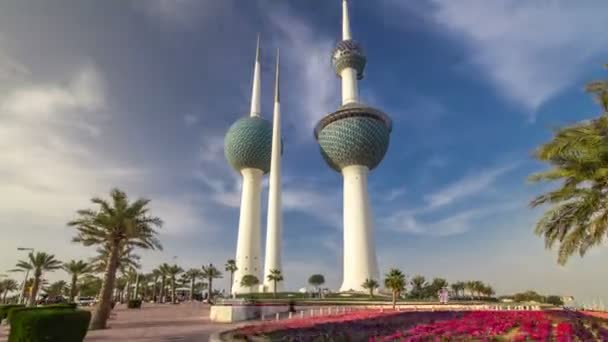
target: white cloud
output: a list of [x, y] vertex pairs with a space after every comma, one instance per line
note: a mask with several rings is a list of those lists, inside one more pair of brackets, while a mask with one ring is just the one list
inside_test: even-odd
[[200, 120], [199, 117], [193, 114], [186, 114], [184, 117], [184, 123], [185, 121], [186, 125], [191, 126], [198, 124]]
[[151, 18], [159, 21], [168, 26], [178, 28], [191, 28], [193, 24], [208, 21], [220, 17], [224, 17], [234, 10], [234, 5], [233, 0], [224, 0], [220, 1], [214, 0], [150, 0], [142, 1], [134, 0], [131, 2], [134, 9], [143, 12]]
[[502, 175], [514, 169], [517, 164], [510, 164], [512, 165], [503, 166], [491, 169], [484, 170], [480, 172], [468, 175], [440, 190], [432, 194], [424, 197], [428, 204], [428, 209], [430, 210], [449, 205], [457, 201], [467, 197], [472, 196], [486, 190], [493, 183]]
[[581, 75], [584, 68], [592, 59], [608, 52], [608, 37], [605, 33], [608, 20], [608, 1], [589, 1], [583, 2], [563, 0], [547, 1], [516, 1], [512, 0], [498, 1], [470, 0], [461, 1], [431, 0], [436, 7], [431, 17], [438, 23], [452, 32], [463, 35], [471, 48], [470, 62], [482, 69], [496, 86], [509, 98], [533, 112], [545, 102], [576, 81]]
[[339, 105], [340, 93], [339, 83], [330, 63], [330, 55], [334, 45], [332, 39], [315, 31], [312, 26], [298, 18], [283, 12], [274, 12], [269, 17], [272, 24], [276, 27], [279, 41], [277, 45], [281, 47], [282, 59], [288, 61], [289, 69], [297, 73], [285, 73], [291, 77], [285, 80], [284, 88], [298, 89], [297, 96], [290, 97], [290, 108], [294, 108], [291, 112], [284, 115], [288, 121], [290, 116], [297, 117], [299, 122], [303, 123], [302, 129], [296, 128], [301, 136], [309, 140], [315, 125], [322, 117], [337, 109]]
[[102, 108], [105, 103], [103, 80], [96, 69], [91, 65], [81, 68], [65, 86], [54, 84], [35, 85], [15, 90], [3, 99], [0, 108], [4, 113], [28, 120], [55, 120], [60, 119], [75, 111], [79, 114], [96, 111]]

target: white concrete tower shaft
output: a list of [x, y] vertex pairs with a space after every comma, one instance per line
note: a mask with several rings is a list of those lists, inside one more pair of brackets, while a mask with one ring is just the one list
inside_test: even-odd
[[[264, 288], [269, 291], [274, 291], [274, 282], [269, 280], [268, 277], [272, 270], [277, 270], [282, 271], [281, 255], [282, 223], [281, 196], [281, 154], [282, 150], [281, 131], [280, 85], [280, 62], [279, 52], [277, 49], [276, 75], [274, 105], [273, 122], [272, 151], [269, 181], [269, 190], [267, 222], [266, 248], [264, 274]], [[282, 291], [282, 282], [277, 282], [276, 287], [276, 291]]]
[[[343, 280], [340, 291], [365, 291], [362, 286], [363, 282], [367, 279], [380, 280], [378, 270], [373, 231], [373, 223], [372, 214], [367, 187], [368, 167], [360, 165], [352, 165], [342, 168], [343, 184], [343, 208], [344, 242], [343, 269]], [[357, 79], [357, 70], [351, 67], [346, 67], [340, 73], [342, 81], [342, 105], [359, 102]], [[348, 1], [343, 0], [343, 40], [352, 40], [349, 15]]]
[[[240, 283], [244, 275], [254, 275], [261, 283], [261, 270], [260, 266], [261, 250], [261, 182], [263, 174], [263, 170], [252, 168], [245, 168], [240, 171], [242, 178], [242, 195], [241, 200], [237, 244], [236, 260], [237, 270], [234, 275], [232, 287], [232, 293], [250, 293], [253, 289], [249, 287], [242, 287]], [[255, 61], [250, 117], [261, 116], [261, 92], [260, 37], [258, 36]]]
[[[357, 72], [353, 67], [347, 67], [340, 72], [342, 87], [342, 105], [358, 102], [359, 93], [358, 89]], [[342, 2], [343, 11], [342, 36], [342, 40], [346, 41], [352, 39], [349, 14], [348, 1], [344, 0]]]

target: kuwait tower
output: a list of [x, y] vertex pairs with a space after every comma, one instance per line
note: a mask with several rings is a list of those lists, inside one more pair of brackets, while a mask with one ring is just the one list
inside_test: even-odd
[[254, 289], [239, 286], [244, 275], [253, 275], [261, 281], [260, 255], [261, 245], [261, 184], [262, 176], [269, 172], [271, 159], [272, 127], [270, 123], [261, 117], [261, 87], [260, 42], [258, 37], [252, 90], [251, 109], [249, 115], [236, 121], [230, 128], [225, 137], [225, 155], [229, 163], [242, 177], [242, 190], [236, 254], [236, 264], [238, 269], [235, 273], [232, 288], [233, 293], [249, 293]]
[[343, 280], [340, 291], [364, 291], [362, 285], [367, 278], [379, 281], [379, 277], [373, 232], [373, 222], [367, 187], [368, 173], [380, 164], [389, 146], [389, 138], [392, 127], [392, 121], [384, 112], [360, 103], [358, 88], [358, 81], [362, 79], [366, 63], [366, 59], [362, 46], [352, 39], [347, 0], [342, 0], [343, 16], [342, 41], [338, 42], [332, 54], [332, 64], [341, 80], [342, 92], [342, 105], [337, 111], [326, 116], [315, 127], [314, 134], [320, 146], [321, 154], [329, 166], [336, 171], [341, 173], [343, 178], [343, 228], [344, 232], [343, 267]]

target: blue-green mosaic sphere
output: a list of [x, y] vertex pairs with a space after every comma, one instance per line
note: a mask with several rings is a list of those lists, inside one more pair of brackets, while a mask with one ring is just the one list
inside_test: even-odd
[[375, 116], [348, 116], [341, 118], [326, 125], [318, 131], [317, 138], [319, 143], [322, 156], [333, 169], [340, 172], [344, 167], [352, 165], [361, 165], [366, 166], [371, 170], [375, 168], [382, 160], [388, 148], [390, 135], [391, 126]]
[[269, 172], [271, 158], [272, 136], [272, 127], [269, 122], [259, 117], [245, 117], [237, 121], [231, 126], [226, 135], [224, 141], [226, 159], [233, 168], [238, 171], [245, 168], [253, 168], [261, 170], [265, 173]]

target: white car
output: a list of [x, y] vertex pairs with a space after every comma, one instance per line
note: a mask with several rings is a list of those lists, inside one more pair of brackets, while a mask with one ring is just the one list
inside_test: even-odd
[[94, 297], [78, 297], [75, 302], [79, 305], [82, 306], [90, 306], [94, 305], [97, 301]]

